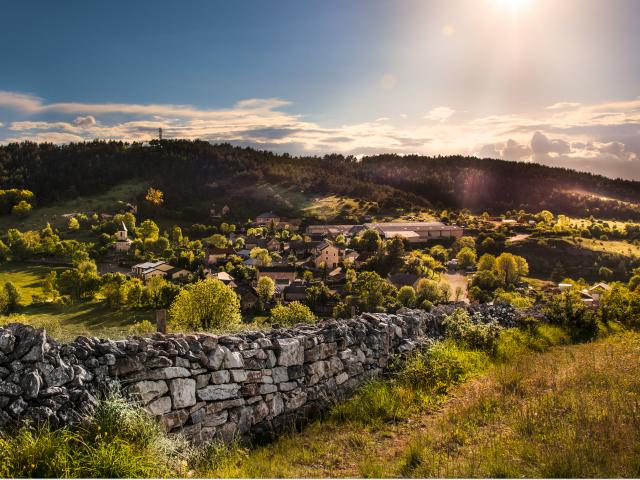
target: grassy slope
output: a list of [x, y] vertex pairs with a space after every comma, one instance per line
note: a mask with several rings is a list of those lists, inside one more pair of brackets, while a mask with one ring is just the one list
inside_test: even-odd
[[22, 263], [10, 263], [0, 265], [0, 284], [10, 281], [17, 286], [21, 296], [20, 300], [22, 305], [17, 317], [6, 317], [0, 316], [0, 323], [5, 323], [11, 321], [22, 321], [39, 326], [43, 326], [58, 340], [68, 340], [74, 338], [78, 335], [103, 336], [114, 338], [118, 338], [126, 335], [130, 325], [145, 319], [154, 322], [154, 312], [150, 310], [113, 310], [108, 308], [100, 302], [83, 302], [75, 305], [47, 304], [30, 305], [33, 295], [38, 295], [42, 293], [42, 281], [47, 273], [52, 269], [48, 266]]
[[353, 477], [364, 476], [461, 477], [524, 476], [528, 477], [581, 476], [638, 476], [640, 472], [640, 421], [637, 398], [640, 391], [640, 334], [624, 334], [592, 343], [554, 348], [545, 354], [528, 353], [510, 363], [492, 367], [487, 374], [467, 382], [456, 389], [447, 403], [434, 413], [414, 415], [404, 422], [373, 427], [331, 422], [315, 423], [300, 433], [293, 433], [273, 443], [226, 460], [207, 473], [216, 476], [283, 477]]
[[26, 219], [18, 219], [11, 215], [0, 216], [0, 232], [5, 231], [10, 228], [17, 228], [23, 231], [43, 228], [49, 222], [53, 228], [65, 229], [68, 223], [68, 218], [63, 217], [64, 214], [75, 213], [81, 213], [106, 212], [111, 213], [117, 206], [119, 201], [126, 203], [134, 200], [137, 195], [145, 190], [147, 186], [145, 182], [127, 182], [116, 186], [104, 193], [88, 197], [79, 197], [75, 199], [61, 202], [48, 206], [36, 207]]
[[27, 304], [31, 302], [33, 296], [42, 294], [42, 282], [45, 276], [53, 269], [60, 270], [64, 270], [64, 268], [53, 267], [33, 264], [12, 262], [13, 263], [0, 264], [0, 284], [7, 282], [13, 282], [20, 292], [21, 298], [21, 303]]

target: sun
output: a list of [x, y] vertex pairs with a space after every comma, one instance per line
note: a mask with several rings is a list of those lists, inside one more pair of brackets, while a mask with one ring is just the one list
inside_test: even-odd
[[509, 11], [513, 13], [517, 13], [518, 11], [522, 10], [527, 7], [532, 3], [532, 0], [492, 0], [492, 3], [498, 7], [502, 8]]

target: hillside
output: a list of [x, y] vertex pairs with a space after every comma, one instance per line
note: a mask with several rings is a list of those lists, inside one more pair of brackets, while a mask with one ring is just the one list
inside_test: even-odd
[[591, 343], [557, 347], [544, 354], [529, 353], [493, 367], [484, 375], [468, 381], [453, 391], [448, 401], [431, 413], [414, 415], [401, 422], [364, 427], [350, 423], [321, 422], [255, 450], [241, 451], [206, 470], [207, 475], [227, 477], [375, 477], [637, 477], [640, 473], [637, 461], [640, 445], [637, 424], [637, 394], [640, 388], [640, 337], [630, 333]]
[[337, 221], [368, 214], [393, 213], [399, 209], [419, 211], [426, 208], [466, 208], [479, 213], [486, 211], [497, 214], [514, 209], [532, 211], [548, 209], [556, 213], [603, 218], [640, 219], [640, 183], [538, 165], [468, 157], [437, 157], [382, 155], [358, 159], [336, 155], [317, 157], [295, 157], [224, 144], [216, 145], [201, 141], [167, 140], [146, 145], [99, 141], [61, 145], [25, 143], [0, 146], [0, 188], [26, 188], [34, 192], [39, 205], [48, 205], [61, 200], [101, 193], [125, 181], [143, 182], [161, 188], [165, 194], [163, 214], [199, 222], [208, 217], [211, 209], [220, 209], [225, 204], [230, 205], [232, 218], [243, 220], [261, 210], [275, 210], [284, 215], [298, 215], [329, 198], [345, 199], [339, 209], [331, 212]]

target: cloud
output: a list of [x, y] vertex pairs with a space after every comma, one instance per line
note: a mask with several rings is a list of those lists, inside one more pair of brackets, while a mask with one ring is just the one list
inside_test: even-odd
[[531, 149], [535, 157], [536, 156], [554, 154], [560, 154], [569, 153], [571, 150], [570, 144], [566, 141], [561, 139], [557, 139], [551, 140], [541, 132], [535, 131], [531, 140]]
[[92, 126], [96, 124], [96, 120], [94, 116], [89, 115], [87, 116], [77, 116], [73, 122], [75, 126], [86, 127]]
[[465, 154], [519, 161], [532, 161], [640, 180], [640, 98], [622, 101], [587, 104], [564, 102], [528, 112], [475, 116], [469, 110], [462, 115], [451, 106], [437, 106], [421, 118], [403, 113], [388, 117], [372, 116], [372, 120], [329, 127], [308, 120], [302, 115], [288, 112], [291, 102], [277, 98], [257, 98], [241, 100], [229, 107], [204, 109], [188, 105], [56, 102], [51, 104], [34, 95], [14, 92], [0, 92], [0, 107], [5, 125], [0, 135], [0, 143], [27, 140], [59, 143], [97, 139], [143, 141], [156, 138], [158, 128], [162, 127], [165, 138], [200, 139], [305, 155], [334, 152], [359, 156], [378, 153], [419, 154]]
[[572, 109], [577, 108], [581, 106], [581, 104], [576, 102], [559, 102], [554, 104], [553, 104], [546, 107], [546, 109], [551, 110], [561, 110]]
[[444, 122], [452, 116], [455, 112], [455, 110], [449, 107], [445, 106], [440, 106], [434, 108], [426, 114], [423, 118], [429, 120], [435, 121]]

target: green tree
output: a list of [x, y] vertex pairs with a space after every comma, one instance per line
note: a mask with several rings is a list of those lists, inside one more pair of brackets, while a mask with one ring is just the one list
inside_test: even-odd
[[477, 264], [478, 271], [491, 271], [495, 270], [496, 266], [496, 259], [494, 255], [489, 254], [485, 253], [480, 258]]
[[405, 285], [401, 287], [398, 291], [397, 297], [399, 302], [405, 307], [414, 307], [416, 303], [416, 292], [412, 286]]
[[362, 234], [360, 238], [359, 245], [361, 250], [367, 252], [376, 252], [380, 247], [382, 243], [379, 232], [375, 230], [365, 230]]
[[508, 286], [514, 285], [519, 281], [520, 275], [520, 269], [517, 261], [514, 255], [507, 252], [505, 252], [496, 258], [496, 273], [503, 285]]
[[257, 283], [256, 290], [258, 294], [261, 309], [264, 309], [266, 304], [272, 299], [275, 293], [275, 284], [274, 280], [269, 277], [264, 276], [259, 279]]
[[465, 246], [458, 253], [456, 257], [459, 265], [463, 268], [469, 268], [475, 266], [476, 262], [476, 252], [472, 248]]
[[259, 266], [270, 266], [272, 262], [272, 258], [267, 249], [258, 247], [254, 247], [250, 252], [250, 257], [257, 260]]
[[30, 213], [33, 207], [27, 201], [22, 200], [11, 208], [11, 213], [21, 218], [26, 218]]
[[74, 217], [70, 217], [68, 222], [67, 229], [70, 231], [76, 231], [80, 229], [80, 224], [78, 220]]
[[6, 262], [9, 260], [11, 251], [9, 247], [1, 240], [0, 241], [0, 263]]
[[394, 299], [396, 291], [395, 287], [377, 274], [376, 272], [364, 271], [359, 274], [354, 284], [354, 292], [358, 299], [364, 311], [373, 311], [386, 306], [390, 299]]
[[156, 223], [149, 219], [147, 219], [141, 223], [137, 230], [137, 236], [144, 240], [148, 239], [152, 239], [154, 240], [158, 238], [159, 234], [159, 229]]
[[187, 286], [181, 290], [171, 305], [169, 312], [172, 328], [190, 331], [204, 330], [208, 331], [239, 324], [241, 320], [240, 307], [240, 301], [233, 289], [222, 282], [214, 279], [206, 279]]
[[7, 282], [0, 289], [0, 313], [5, 314], [13, 313], [18, 309], [20, 302], [20, 294], [16, 286], [11, 282]]
[[291, 326], [300, 323], [312, 323], [316, 321], [316, 318], [312, 311], [305, 305], [297, 301], [293, 301], [287, 305], [278, 304], [272, 309], [270, 319], [271, 323], [287, 326]]

